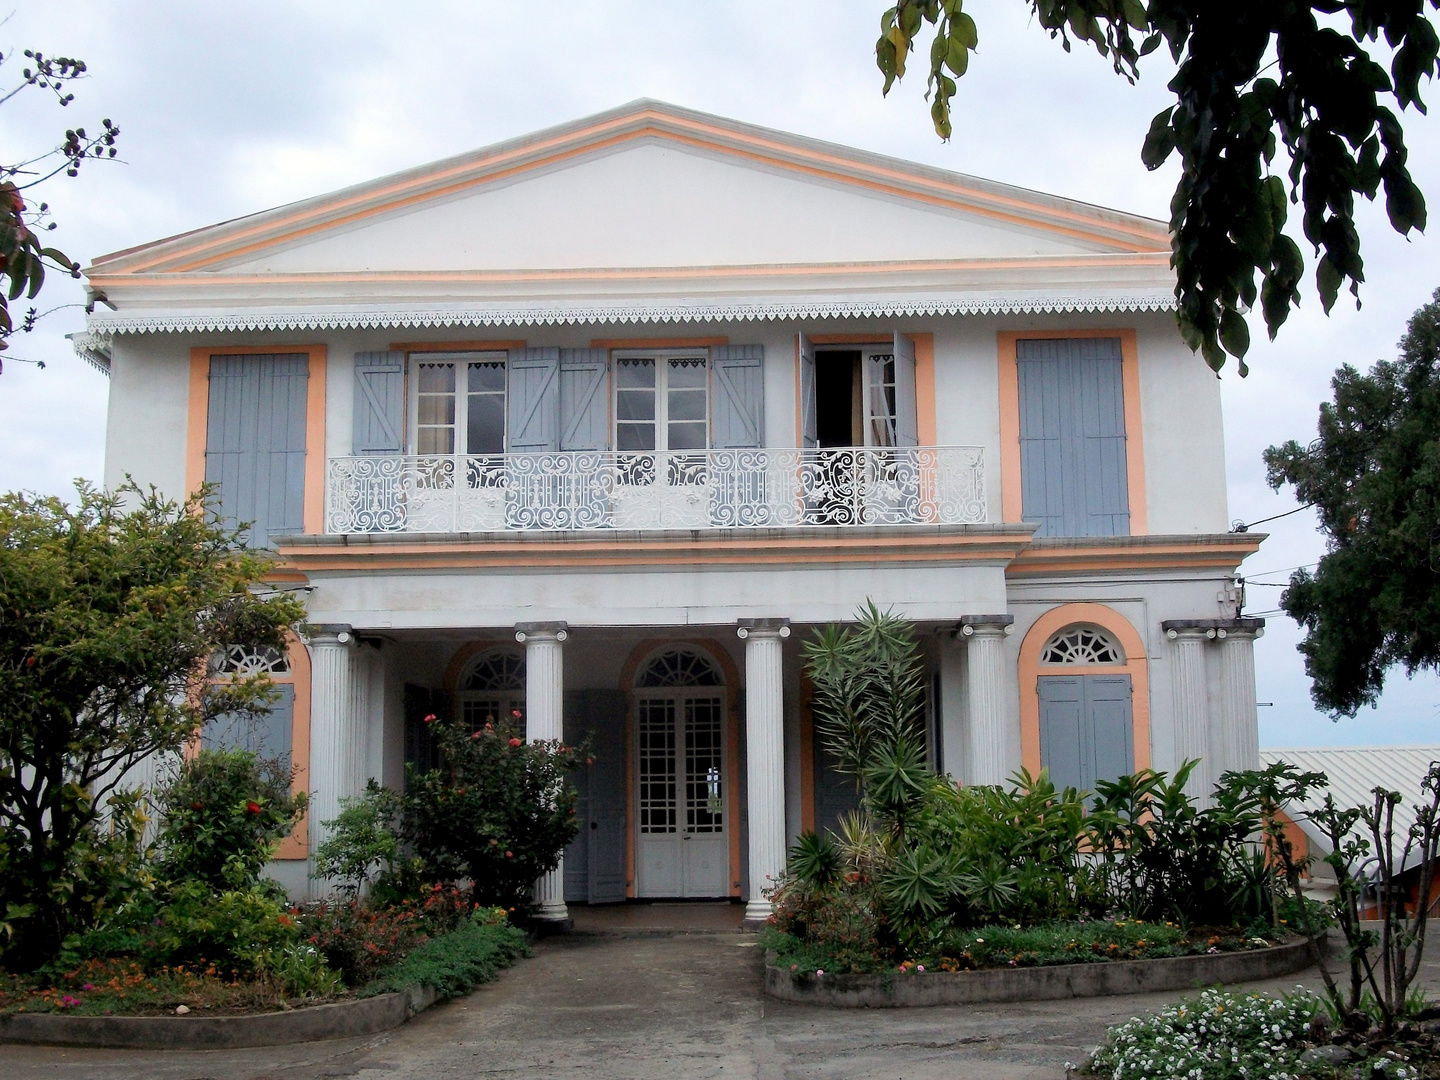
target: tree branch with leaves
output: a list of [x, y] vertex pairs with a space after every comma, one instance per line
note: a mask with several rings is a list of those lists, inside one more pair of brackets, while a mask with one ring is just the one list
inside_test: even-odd
[[[56, 229], [48, 203], [34, 201], [27, 193], [62, 173], [73, 179], [85, 162], [98, 159], [114, 160], [120, 129], [105, 117], [98, 133], [88, 133], [84, 127], [68, 128], [59, 144], [12, 164], [0, 164], [0, 353], [9, 348], [9, 339], [16, 328], [10, 305], [22, 297], [34, 301], [44, 284], [47, 268], [80, 278], [80, 264], [42, 238]], [[48, 92], [59, 106], [67, 107], [74, 101], [73, 83], [88, 76], [85, 61], [67, 57], [49, 57], [37, 51], [26, 49], [18, 83], [0, 92], [0, 106], [29, 90]], [[32, 306], [22, 318], [19, 329], [28, 333], [42, 315]], [[14, 58], [0, 56], [0, 69]]]
[[[1272, 340], [1299, 301], [1305, 262], [1289, 214], [1291, 205], [1301, 208], [1299, 233], [1315, 252], [1315, 283], [1327, 314], [1346, 283], [1357, 298], [1365, 276], [1354, 199], [1374, 200], [1383, 192], [1390, 225], [1403, 236], [1425, 228], [1425, 197], [1409, 175], [1401, 112], [1425, 112], [1419, 83], [1435, 74], [1440, 38], [1422, 0], [1028, 0], [1038, 25], [1069, 52], [1073, 41], [1090, 45], [1130, 82], [1139, 77], [1142, 59], [1165, 44], [1177, 69], [1167, 85], [1176, 101], [1154, 117], [1143, 143], [1142, 160], [1153, 171], [1178, 154], [1182, 171], [1171, 205], [1172, 266], [1176, 273], [1177, 316], [1182, 337], [1218, 373], [1233, 355], [1243, 376], [1251, 337], [1245, 316], [1258, 305]], [[960, 0], [901, 0], [885, 12], [875, 54], [887, 94], [928, 23], [932, 27], [927, 90], [935, 130], [943, 140], [952, 136], [951, 102], [978, 46], [979, 30]], [[1374, 57], [1382, 37], [1390, 53], [1388, 70]]]

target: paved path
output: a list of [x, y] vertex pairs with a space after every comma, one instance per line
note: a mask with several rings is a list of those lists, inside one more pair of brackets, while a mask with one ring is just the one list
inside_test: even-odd
[[[102, 1051], [0, 1046], [0, 1080], [309, 1080], [319, 1078], [444, 1080], [457, 1077], [716, 1078], [944, 1080], [1061, 1080], [1065, 1061], [1078, 1061], [1109, 1025], [1183, 995], [1173, 994], [1008, 1005], [885, 1010], [826, 1010], [774, 1001], [759, 993], [760, 955], [750, 935], [716, 932], [672, 937], [581, 934], [542, 941], [533, 957], [465, 999], [434, 1008], [400, 1029], [372, 1038], [287, 1047], [209, 1052]], [[1295, 985], [1294, 978], [1260, 986], [1278, 990]], [[1440, 954], [1426, 981], [1436, 986]]]

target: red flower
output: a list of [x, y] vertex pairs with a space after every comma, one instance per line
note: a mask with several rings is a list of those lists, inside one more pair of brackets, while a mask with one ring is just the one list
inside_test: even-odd
[[593, 765], [594, 761], [594, 757], [587, 757], [586, 762], [587, 765]]
[[472, 733], [472, 740], [480, 738], [483, 732], [477, 730]]
[[513, 718], [519, 720], [522, 716], [522, 712], [518, 709], [512, 709], [511, 714]]
[[508, 858], [513, 858], [513, 851], [507, 850], [504, 855]]
[[262, 812], [262, 806], [257, 802], [253, 800], [247, 802], [246, 808], [249, 813], [254, 814], [258, 814]]
[[516, 737], [512, 737], [509, 741], [510, 747], [514, 748], [518, 747], [522, 745], [522, 740]]
[[203, 809], [203, 804], [198, 801], [192, 803], [192, 809], [197, 811]]
[[437, 720], [437, 715], [432, 713], [426, 715], [423, 719], [423, 723], [428, 724], [432, 723]]
[[485, 731], [493, 731], [493, 724], [487, 721], [485, 725]]

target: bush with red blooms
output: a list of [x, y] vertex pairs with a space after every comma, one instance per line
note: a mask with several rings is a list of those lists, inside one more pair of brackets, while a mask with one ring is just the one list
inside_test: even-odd
[[330, 967], [340, 972], [348, 986], [355, 987], [371, 981], [380, 971], [427, 940], [455, 929], [474, 907], [459, 888], [436, 883], [421, 896], [383, 905], [362, 901], [345, 901], [317, 906], [302, 913], [304, 939], [321, 953]]
[[290, 833], [306, 806], [306, 794], [291, 792], [292, 771], [287, 762], [261, 758], [250, 751], [205, 749], [181, 764], [173, 777], [159, 788], [156, 797], [162, 819], [157, 845], [157, 870], [162, 880], [198, 880], [216, 892], [247, 889], [255, 885], [280, 840]]
[[475, 731], [457, 721], [433, 720], [431, 729], [440, 753], [440, 767], [427, 772], [411, 771], [401, 817], [401, 832], [431, 882], [471, 881], [471, 902], [526, 912], [535, 880], [557, 866], [564, 847], [577, 834], [576, 793], [566, 774], [586, 764], [587, 750], [552, 741], [527, 742], [510, 723], [488, 723]]

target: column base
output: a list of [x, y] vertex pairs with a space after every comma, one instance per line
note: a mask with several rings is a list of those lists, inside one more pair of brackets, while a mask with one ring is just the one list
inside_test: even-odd
[[568, 922], [570, 918], [567, 907], [563, 901], [537, 904], [532, 911], [532, 919], [537, 922]]
[[765, 926], [773, 911], [773, 905], [767, 900], [752, 900], [747, 903], [743, 919], [743, 926], [747, 929], [759, 929]]

